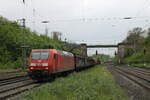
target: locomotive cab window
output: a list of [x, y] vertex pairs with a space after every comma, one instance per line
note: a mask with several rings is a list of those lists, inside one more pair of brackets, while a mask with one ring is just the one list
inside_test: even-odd
[[38, 60], [39, 59], [43, 60], [47, 60], [50, 54], [49, 52], [32, 52], [31, 57], [33, 60]]
[[46, 59], [44, 60], [48, 59], [49, 55], [49, 52], [41, 52], [41, 59]]
[[32, 52], [31, 57], [33, 60], [40, 59], [40, 52]]

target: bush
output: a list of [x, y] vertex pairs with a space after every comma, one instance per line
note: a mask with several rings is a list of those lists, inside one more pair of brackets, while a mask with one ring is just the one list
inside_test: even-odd
[[22, 63], [21, 58], [18, 58], [18, 60], [13, 62], [10, 61], [6, 63], [0, 63], [0, 69], [21, 69], [22, 67]]
[[125, 62], [130, 64], [133, 63], [140, 63], [144, 62], [144, 58], [145, 60], [143, 52], [137, 52], [135, 53], [131, 56], [127, 57], [125, 60]]

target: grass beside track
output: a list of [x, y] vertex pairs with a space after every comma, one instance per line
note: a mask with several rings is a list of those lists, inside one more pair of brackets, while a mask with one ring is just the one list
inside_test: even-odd
[[25, 92], [23, 97], [19, 100], [127, 100], [127, 98], [124, 94], [122, 90], [116, 83], [113, 79], [111, 75], [108, 71], [106, 67], [99, 65], [97, 65], [96, 67], [77, 73], [75, 72], [66, 77], [57, 78], [54, 82], [48, 83], [38, 88], [36, 88], [28, 92]]

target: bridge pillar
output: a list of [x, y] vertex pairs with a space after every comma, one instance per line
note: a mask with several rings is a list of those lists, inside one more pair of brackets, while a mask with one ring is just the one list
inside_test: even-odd
[[80, 44], [80, 47], [81, 55], [87, 57], [87, 45], [85, 44]]
[[125, 45], [120, 43], [119, 45], [118, 43], [118, 53], [119, 63], [123, 63], [123, 61], [125, 54]]
[[123, 63], [124, 58], [126, 53], [125, 50], [125, 49], [129, 48], [134, 49], [135, 48], [133, 44], [121, 43], [119, 43], [118, 46], [118, 53], [119, 63]]

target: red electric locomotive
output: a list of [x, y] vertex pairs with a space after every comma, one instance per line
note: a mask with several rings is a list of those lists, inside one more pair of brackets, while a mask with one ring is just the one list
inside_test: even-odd
[[49, 76], [49, 75], [61, 72], [73, 70], [75, 69], [75, 62], [74, 55], [71, 53], [65, 51], [61, 51], [54, 49], [33, 49], [30, 55], [30, 60], [29, 65], [30, 75], [36, 76], [40, 77], [38, 76]]
[[40, 77], [46, 77], [52, 75], [53, 75], [64, 72], [69, 71], [75, 70], [78, 71], [78, 70], [87, 68], [96, 64], [95, 60], [92, 58], [82, 56], [73, 54], [69, 52], [57, 50], [55, 49], [33, 49], [30, 55], [29, 69], [30, 71], [29, 75], [33, 78], [37, 78], [39, 81]]

